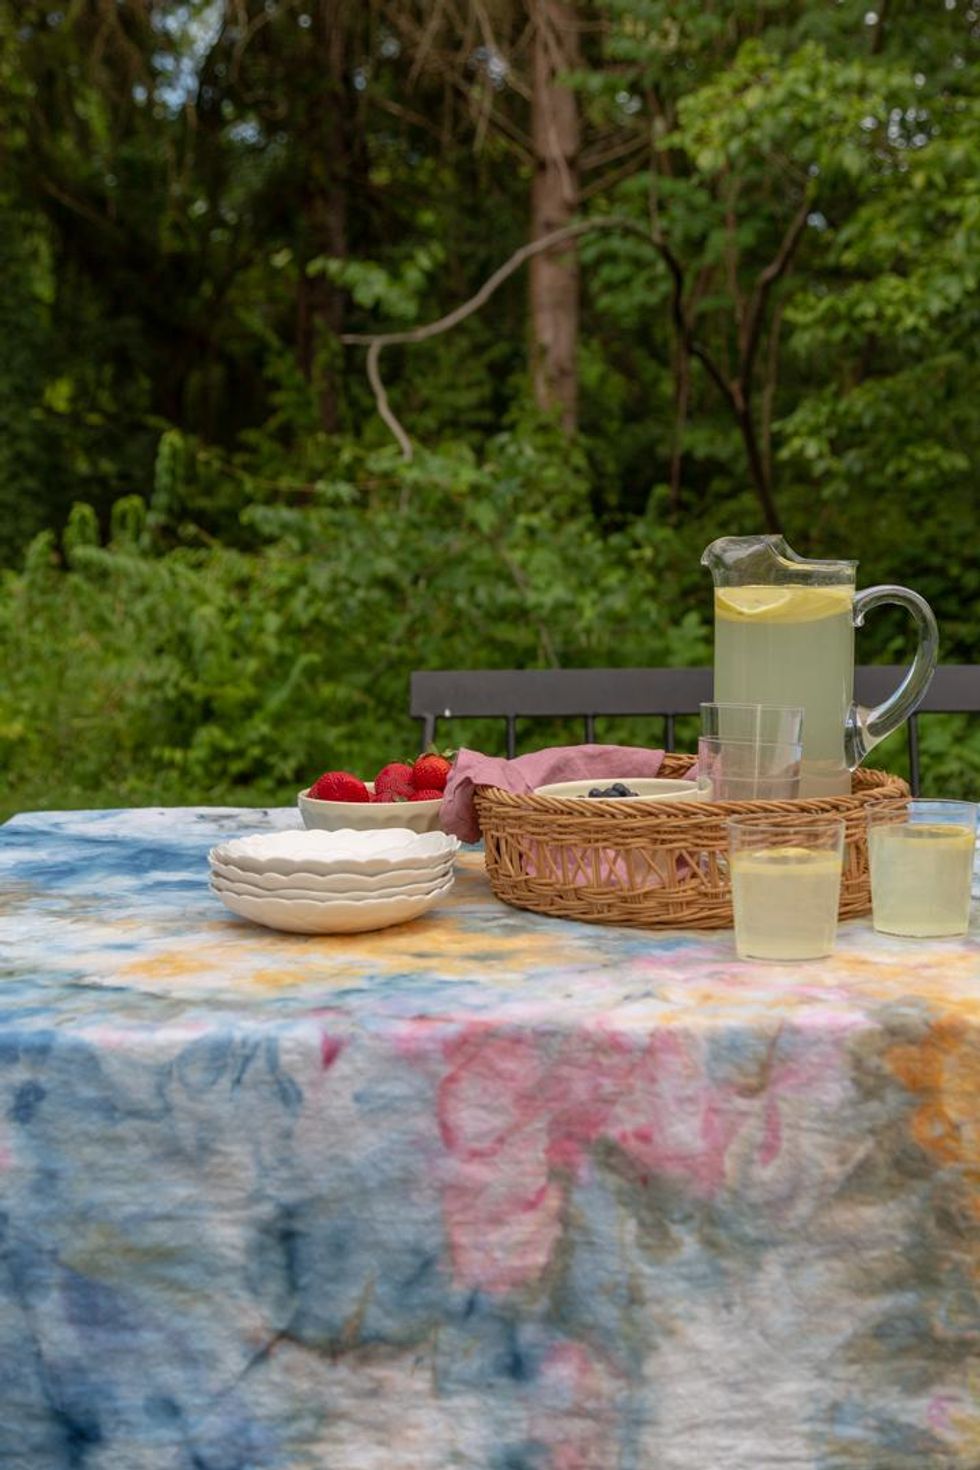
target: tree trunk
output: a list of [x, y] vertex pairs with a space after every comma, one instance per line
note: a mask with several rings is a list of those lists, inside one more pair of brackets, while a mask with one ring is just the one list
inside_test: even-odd
[[[557, 80], [560, 74], [578, 67], [580, 51], [574, 0], [536, 0], [531, 9], [535, 22], [532, 65], [532, 133], [535, 155], [531, 205], [531, 239], [536, 239], [571, 222], [578, 204], [578, 158], [580, 134], [577, 97]], [[574, 246], [547, 252], [533, 258], [530, 267], [530, 299], [532, 326], [532, 375], [536, 403], [545, 410], [558, 410], [564, 432], [574, 433], [577, 422], [577, 354], [579, 323], [579, 272]]]
[[[308, 259], [320, 256], [346, 260], [349, 248], [348, 226], [352, 144], [350, 135], [355, 106], [348, 76], [350, 70], [349, 11], [343, 0], [321, 0], [310, 35], [309, 71], [306, 80], [309, 98], [303, 129], [307, 151], [303, 208]], [[344, 326], [344, 292], [321, 273], [310, 279], [300, 273], [297, 304], [297, 352], [303, 372], [316, 385], [322, 428], [333, 433], [340, 427], [340, 374], [331, 354], [339, 351], [339, 338]]]
[[771, 478], [759, 443], [749, 397], [737, 391], [732, 400], [732, 406], [745, 449], [751, 481], [762, 511], [767, 533], [782, 534], [782, 523], [774, 500]]

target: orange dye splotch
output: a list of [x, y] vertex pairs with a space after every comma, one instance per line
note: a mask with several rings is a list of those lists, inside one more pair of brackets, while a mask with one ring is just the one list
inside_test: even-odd
[[[968, 1192], [970, 1213], [980, 1223], [980, 1031], [958, 1017], [947, 1017], [934, 1023], [919, 1042], [892, 1047], [887, 1054], [888, 1066], [910, 1092], [920, 1099], [912, 1115], [911, 1132], [916, 1142], [941, 1165], [958, 1169]], [[976, 1267], [980, 1274], [980, 1255]]]

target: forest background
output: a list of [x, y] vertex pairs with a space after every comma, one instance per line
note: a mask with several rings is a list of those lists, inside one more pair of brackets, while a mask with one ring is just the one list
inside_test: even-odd
[[[976, 662], [980, 627], [977, 489], [980, 344], [980, 4], [966, 0], [155, 0], [0, 0], [0, 816], [25, 807], [288, 800], [325, 766], [369, 772], [418, 742], [406, 709], [412, 668], [686, 664], [711, 662], [710, 585], [698, 556], [713, 536], [780, 528], [802, 554], [860, 557], [860, 582], [905, 581], [930, 599], [941, 622], [943, 662]], [[980, 732], [961, 718], [924, 720], [924, 766], [932, 792], [977, 795]], [[859, 661], [905, 661], [912, 633], [900, 614], [875, 613], [859, 636]], [[611, 721], [599, 736], [656, 743], [657, 725]], [[423, 332], [490, 284], [485, 300], [442, 330]], [[469, 743], [500, 744], [497, 730], [457, 730]], [[900, 739], [876, 763], [903, 768]], [[522, 737], [536, 743], [568, 732], [537, 728]]]

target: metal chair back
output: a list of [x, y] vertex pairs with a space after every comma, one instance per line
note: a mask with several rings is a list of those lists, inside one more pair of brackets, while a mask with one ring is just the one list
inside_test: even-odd
[[[664, 718], [664, 748], [673, 750], [676, 716], [698, 714], [700, 703], [712, 699], [713, 676], [711, 668], [620, 668], [612, 669], [470, 670], [421, 671], [411, 674], [411, 714], [422, 723], [422, 750], [434, 743], [439, 721], [463, 718], [501, 718], [505, 723], [507, 757], [516, 755], [518, 718], [581, 718], [585, 743], [594, 743], [597, 717], [652, 716]], [[923, 713], [980, 713], [980, 667], [967, 665], [939, 666], [916, 714], [907, 721], [910, 783], [914, 795], [920, 788], [918, 716]], [[863, 704], [877, 704], [896, 688], [906, 670], [899, 666], [860, 666], [855, 673], [856, 696]]]

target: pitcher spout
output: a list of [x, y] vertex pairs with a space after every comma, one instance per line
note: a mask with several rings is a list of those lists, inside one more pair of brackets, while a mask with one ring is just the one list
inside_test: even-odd
[[763, 585], [827, 585], [854, 584], [857, 562], [844, 560], [812, 560], [801, 556], [790, 547], [782, 535], [769, 534], [745, 537], [720, 537], [705, 547], [700, 563], [709, 569], [716, 586]]

